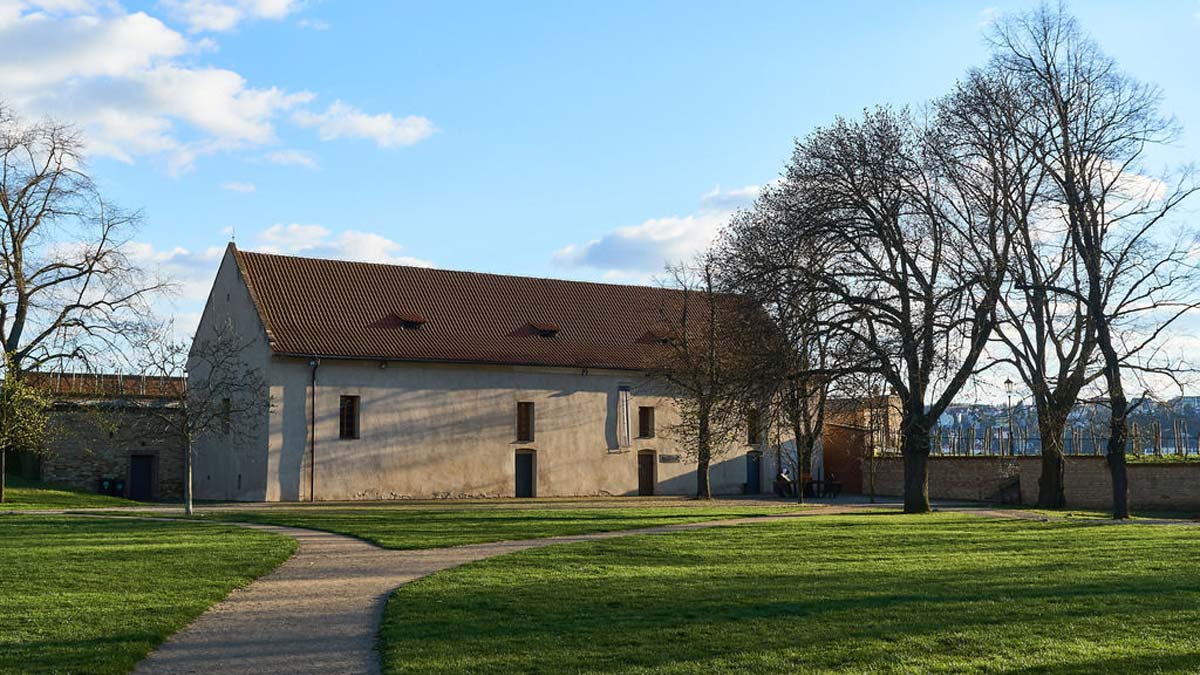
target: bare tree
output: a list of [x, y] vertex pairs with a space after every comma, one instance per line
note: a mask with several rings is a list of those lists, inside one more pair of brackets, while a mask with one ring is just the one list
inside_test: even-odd
[[733, 346], [740, 313], [735, 307], [737, 300], [718, 291], [715, 265], [710, 254], [706, 254], [695, 264], [681, 264], [668, 268], [669, 286], [679, 290], [678, 303], [656, 308], [664, 348], [658, 361], [649, 370], [650, 377], [666, 383], [680, 418], [667, 428], [668, 434], [679, 441], [683, 454], [697, 463], [697, 498], [711, 499], [710, 470], [712, 462], [728, 450], [746, 418], [744, 404], [737, 378], [739, 352]]
[[176, 338], [171, 325], [158, 325], [145, 329], [138, 344], [141, 374], [181, 384], [168, 391], [164, 402], [147, 410], [183, 451], [185, 460], [184, 493], [185, 513], [193, 514], [193, 472], [196, 440], [209, 434], [235, 438], [253, 433], [271, 406], [268, 388], [260, 370], [248, 364], [246, 353], [254, 343], [237, 336], [230, 323], [218, 324], [209, 335], [199, 336], [191, 343]]
[[[101, 354], [112, 354], [128, 329], [146, 315], [146, 298], [165, 285], [148, 279], [122, 250], [139, 221], [138, 214], [125, 212], [106, 201], [84, 169], [81, 138], [72, 127], [48, 121], [25, 125], [0, 102], [0, 345], [4, 354], [4, 379], [19, 380], [26, 371], [52, 368], [67, 361], [88, 361]], [[0, 436], [18, 432], [0, 429]]]
[[1131, 403], [1127, 394], [1128, 376], [1152, 374], [1175, 379], [1182, 368], [1162, 347], [1162, 339], [1171, 325], [1196, 306], [1196, 269], [1191, 253], [1197, 241], [1194, 232], [1164, 232], [1172, 213], [1197, 189], [1189, 172], [1151, 179], [1143, 169], [1147, 147], [1168, 142], [1178, 133], [1175, 123], [1160, 112], [1160, 91], [1127, 75], [1088, 37], [1062, 7], [1042, 6], [1030, 12], [1011, 16], [998, 23], [993, 32], [993, 69], [1022, 87], [1021, 100], [1036, 123], [1020, 127], [1016, 138], [1038, 161], [1048, 180], [1047, 206], [1063, 224], [1064, 235], [1078, 260], [1060, 282], [1043, 281], [1044, 286], [1082, 307], [1099, 359], [1110, 416], [1107, 458], [1112, 479], [1114, 518], [1129, 517], [1126, 451]]
[[831, 263], [819, 276], [820, 291], [830, 294], [837, 310], [823, 321], [827, 329], [847, 340], [865, 359], [855, 369], [879, 374], [900, 399], [902, 414], [900, 429], [905, 470], [905, 512], [929, 512], [927, 465], [933, 426], [964, 384], [973, 376], [995, 325], [995, 313], [1008, 262], [1006, 215], [989, 167], [962, 149], [955, 130], [932, 123], [917, 124], [909, 115], [881, 108], [854, 122], [842, 119], [798, 142], [786, 179], [807, 196], [811, 214], [807, 224], [831, 252]]
[[[744, 324], [762, 328], [767, 332], [740, 345], [746, 368], [739, 373], [745, 398], [763, 404], [770, 427], [780, 424], [790, 432], [795, 448], [794, 469], [798, 480], [805, 472], [822, 437], [828, 394], [838, 350], [833, 332], [826, 330], [821, 320], [831, 312], [831, 298], [815, 281], [830, 257], [805, 223], [804, 195], [791, 192], [789, 183], [765, 187], [753, 207], [735, 215], [715, 250], [722, 288], [741, 297], [749, 314]], [[798, 501], [803, 501], [803, 489], [797, 489]]]
[[1099, 373], [1094, 367], [1094, 333], [1083, 302], [1055, 290], [1060, 287], [1077, 288], [1082, 279], [1081, 261], [1071, 244], [1067, 227], [1054, 214], [1047, 201], [1049, 179], [1037, 147], [1050, 131], [1040, 120], [1031, 92], [1008, 71], [996, 67], [971, 71], [937, 106], [941, 126], [953, 129], [963, 151], [979, 158], [977, 165], [988, 169], [1010, 233], [1003, 244], [1012, 250], [1008, 281], [1000, 297], [996, 338], [1008, 354], [997, 359], [1013, 367], [1028, 388], [1037, 413], [1042, 449], [1038, 504], [1049, 509], [1064, 506], [1065, 434], [1068, 417], [1084, 386]]

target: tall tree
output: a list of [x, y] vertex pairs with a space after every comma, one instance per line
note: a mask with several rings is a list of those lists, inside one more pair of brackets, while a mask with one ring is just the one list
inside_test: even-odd
[[1049, 181], [1048, 210], [1063, 223], [1066, 238], [1078, 260], [1079, 277], [1065, 276], [1060, 284], [1045, 283], [1048, 288], [1082, 306], [1098, 354], [1110, 416], [1107, 456], [1112, 481], [1114, 518], [1129, 517], [1126, 451], [1131, 400], [1126, 390], [1130, 374], [1154, 373], [1169, 377], [1178, 372], [1177, 362], [1162, 359], [1161, 340], [1171, 325], [1196, 306], [1196, 267], [1191, 253], [1196, 243], [1195, 232], [1165, 232], [1171, 214], [1197, 189], [1189, 174], [1160, 178], [1148, 178], [1143, 167], [1147, 148], [1169, 142], [1178, 131], [1174, 122], [1160, 112], [1160, 90], [1127, 75], [1088, 37], [1063, 7], [1043, 5], [1030, 12], [1012, 15], [997, 23], [992, 34], [993, 70], [1017, 83], [1034, 123], [1022, 127], [1018, 139], [1038, 160]]
[[85, 169], [82, 139], [72, 127], [48, 121], [26, 124], [0, 103], [0, 348], [4, 352], [5, 379], [19, 379], [25, 371], [54, 367], [68, 361], [87, 362], [117, 353], [124, 335], [146, 315], [148, 297], [166, 285], [150, 278], [130, 260], [123, 249], [139, 222], [138, 214], [125, 212], [105, 200]]
[[1006, 214], [989, 167], [962, 149], [954, 128], [939, 127], [935, 121], [917, 124], [909, 114], [881, 109], [866, 113], [860, 121], [838, 120], [833, 126], [816, 131], [798, 143], [785, 179], [806, 194], [813, 213], [807, 223], [832, 254], [830, 265], [818, 276], [821, 290], [833, 296], [836, 309], [824, 322], [827, 328], [852, 343], [868, 359], [861, 371], [878, 373], [899, 398], [902, 411], [900, 429], [905, 477], [904, 511], [929, 512], [927, 469], [932, 427], [975, 370], [995, 327], [995, 313], [1008, 262]]
[[1012, 366], [1025, 384], [1036, 409], [1042, 450], [1038, 505], [1048, 509], [1064, 506], [1065, 432], [1069, 415], [1084, 386], [1099, 373], [1094, 367], [1094, 333], [1081, 300], [1055, 290], [1060, 287], [1076, 288], [1082, 277], [1080, 259], [1071, 244], [1068, 228], [1053, 216], [1047, 202], [1047, 172], [1035, 141], [1051, 132], [1041, 123], [1031, 93], [1011, 73], [994, 67], [973, 70], [936, 106], [941, 126], [953, 129], [965, 153], [979, 157], [978, 166], [987, 167], [1002, 205], [1010, 235], [1003, 245], [1012, 247], [1009, 280], [1000, 296], [997, 337], [1007, 354], [998, 359]]
[[[765, 417], [786, 428], [793, 440], [795, 472], [798, 480], [807, 469], [822, 438], [829, 387], [838, 367], [844, 367], [833, 332], [825, 330], [821, 320], [831, 312], [831, 297], [814, 281], [830, 257], [806, 225], [805, 194], [792, 192], [788, 183], [766, 186], [751, 208], [736, 214], [715, 249], [722, 287], [743, 299], [742, 305], [750, 314], [743, 323], [748, 326], [762, 326], [767, 333], [743, 333], [741, 349], [745, 368], [738, 373], [747, 400], [758, 401], [767, 408]], [[798, 489], [798, 501], [803, 501], [803, 489]]]

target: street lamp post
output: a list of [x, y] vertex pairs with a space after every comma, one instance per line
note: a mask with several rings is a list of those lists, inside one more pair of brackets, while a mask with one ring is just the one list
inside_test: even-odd
[[1015, 456], [1015, 445], [1013, 435], [1014, 428], [1013, 421], [1013, 417], [1012, 396], [1014, 388], [1014, 383], [1010, 378], [1006, 378], [1004, 385], [1006, 390], [1007, 396], [1008, 424], [1008, 438], [1009, 452], [1010, 456]]

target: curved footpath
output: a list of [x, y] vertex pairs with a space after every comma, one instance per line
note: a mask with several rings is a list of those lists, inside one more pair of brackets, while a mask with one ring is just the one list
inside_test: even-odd
[[[786, 515], [739, 518], [589, 534], [406, 551], [387, 550], [358, 539], [333, 533], [288, 527], [238, 523], [227, 523], [292, 536], [300, 543], [296, 553], [272, 572], [230, 595], [166, 641], [136, 667], [136, 674], [185, 673], [243, 673], [257, 675], [312, 673], [379, 673], [380, 665], [375, 643], [387, 599], [398, 587], [432, 573], [474, 561], [537, 547], [592, 541], [642, 534], [660, 534], [695, 529], [765, 522], [813, 514], [805, 511]], [[812, 510], [821, 515], [843, 513], [852, 507], [830, 507]]]
[[[375, 642], [387, 599], [396, 588], [432, 573], [474, 561], [537, 547], [592, 541], [643, 534], [660, 534], [696, 529], [769, 522], [800, 517], [846, 513], [867, 505], [847, 505], [800, 511], [784, 515], [741, 518], [578, 535], [408, 551], [387, 550], [351, 537], [325, 532], [280, 526], [229, 523], [294, 537], [300, 544], [297, 552], [272, 572], [230, 595], [172, 637], [140, 663], [134, 673], [243, 673], [259, 675], [310, 673], [379, 673], [380, 664]], [[1019, 510], [951, 508], [945, 510], [996, 518], [1059, 519]], [[1153, 524], [1190, 524], [1157, 520]], [[1072, 521], [1100, 525], [1106, 521]]]

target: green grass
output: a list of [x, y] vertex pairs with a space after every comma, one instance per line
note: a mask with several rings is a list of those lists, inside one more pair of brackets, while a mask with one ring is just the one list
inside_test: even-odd
[[[1111, 511], [1072, 509], [1055, 510], [1051, 509], [1042, 509], [1034, 507], [1005, 507], [1009, 508], [1018, 508], [1050, 518], [1059, 518], [1089, 520], [1113, 520]], [[1200, 514], [1195, 512], [1175, 511], [1133, 511], [1132, 520], [1200, 520]]]
[[228, 526], [156, 522], [143, 520], [11, 515], [0, 517], [0, 661], [0, 673], [126, 673], [155, 646], [236, 588], [271, 570], [290, 555], [296, 545], [290, 538]]
[[741, 506], [734, 502], [699, 505], [695, 502], [658, 500], [648, 503], [627, 499], [624, 506], [612, 500], [526, 504], [507, 502], [480, 502], [448, 505], [444, 502], [404, 505], [279, 507], [254, 511], [209, 510], [205, 518], [282, 525], [322, 530], [353, 536], [390, 549], [418, 549], [620, 530], [739, 517], [782, 514], [802, 508], [794, 504]]
[[135, 506], [140, 503], [125, 499], [81, 491], [36, 481], [31, 481], [9, 476], [6, 480], [5, 502], [0, 503], [0, 511], [11, 510], [71, 509]]
[[999, 520], [952, 514], [917, 516], [875, 514], [809, 517], [771, 523], [533, 549], [442, 572], [399, 589], [389, 601], [381, 637], [386, 673], [742, 673], [1055, 673], [1200, 672], [1200, 528]]

